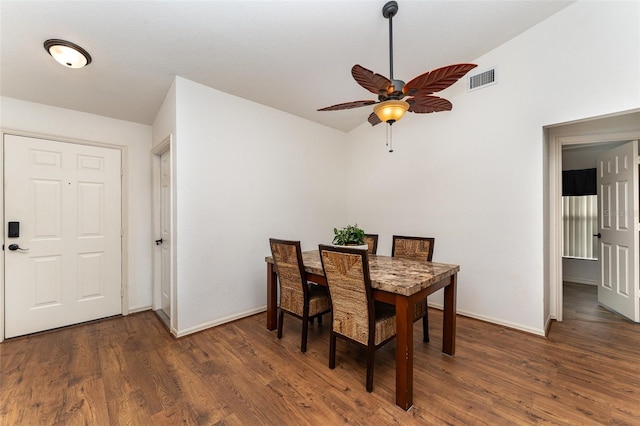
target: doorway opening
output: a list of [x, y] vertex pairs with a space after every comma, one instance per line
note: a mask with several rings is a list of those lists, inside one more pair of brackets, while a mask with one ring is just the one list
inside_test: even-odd
[[174, 273], [175, 257], [174, 253], [175, 249], [174, 238], [174, 202], [175, 198], [173, 170], [172, 138], [171, 134], [152, 150], [153, 184], [153, 217], [154, 237], [153, 268], [153, 310], [173, 335], [177, 335], [175, 278]]
[[[562, 171], [563, 149], [569, 148], [595, 151], [612, 147], [622, 141], [627, 141], [640, 138], [640, 112], [634, 111], [581, 121], [546, 127], [548, 179], [547, 184], [547, 201], [545, 209], [547, 213], [545, 235], [547, 243], [546, 273], [548, 285], [545, 285], [545, 298], [547, 302], [545, 309], [546, 328], [548, 332], [551, 319], [563, 321], [563, 281], [564, 277], [562, 251], [563, 234], [562, 229]], [[638, 206], [634, 206], [637, 212]]]
[[[561, 162], [563, 175], [562, 202], [562, 247], [562, 269], [563, 319], [569, 309], [569, 318], [577, 315], [581, 308], [585, 312], [592, 312], [594, 317], [601, 316], [605, 308], [599, 305], [597, 292], [601, 278], [600, 274], [601, 258], [599, 251], [600, 241], [598, 206], [600, 201], [596, 191], [596, 171], [598, 167], [598, 158], [611, 149], [623, 145], [626, 141], [563, 145]], [[567, 295], [571, 300], [564, 300]]]
[[10, 133], [2, 133], [3, 192], [1, 197], [3, 222], [11, 222], [6, 235], [0, 230], [0, 235], [9, 250], [4, 252], [1, 267], [0, 293], [6, 297], [0, 299], [0, 340], [119, 314], [128, 315], [127, 253], [127, 198], [126, 147], [101, 143], [67, 140], [45, 136]]

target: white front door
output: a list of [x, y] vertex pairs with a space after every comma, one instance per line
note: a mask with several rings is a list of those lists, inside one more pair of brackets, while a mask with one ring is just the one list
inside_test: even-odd
[[5, 230], [10, 229], [9, 222], [19, 222], [19, 236], [15, 237], [5, 234], [5, 337], [13, 337], [122, 313], [121, 294], [121, 159], [120, 150], [80, 145], [12, 135], [4, 135]]
[[598, 290], [598, 302], [636, 322], [640, 322], [639, 300], [640, 296], [639, 264], [638, 259], [640, 226], [638, 222], [639, 195], [638, 176], [638, 150], [637, 141], [633, 141], [608, 151], [598, 158], [598, 190], [600, 233], [599, 255], [601, 274], [601, 280]]
[[161, 265], [160, 269], [161, 283], [161, 310], [171, 319], [170, 306], [171, 299], [170, 294], [170, 263], [171, 259], [170, 218], [171, 211], [170, 188], [171, 181], [170, 168], [170, 151], [165, 151], [160, 158], [160, 209], [161, 251]]

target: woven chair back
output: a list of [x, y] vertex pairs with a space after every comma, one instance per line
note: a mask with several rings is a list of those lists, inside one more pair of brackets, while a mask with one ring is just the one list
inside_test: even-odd
[[280, 308], [293, 313], [302, 317], [306, 290], [300, 245], [299, 241], [291, 241], [270, 239], [271, 250], [277, 272], [278, 278], [280, 285]]
[[411, 237], [393, 236], [392, 256], [401, 258], [405, 258], [415, 260], [431, 261], [433, 256], [434, 238], [418, 237]]
[[365, 234], [364, 240], [368, 247], [368, 253], [371, 254], [376, 254], [377, 250], [378, 236], [377, 234]]
[[365, 345], [369, 345], [369, 340], [372, 318], [373, 303], [368, 264], [367, 252], [363, 250], [330, 247], [320, 245], [321, 258], [332, 302], [333, 319], [332, 326], [334, 332]]

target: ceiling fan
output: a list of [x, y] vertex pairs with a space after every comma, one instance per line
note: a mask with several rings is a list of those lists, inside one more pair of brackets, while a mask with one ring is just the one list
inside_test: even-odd
[[335, 111], [373, 105], [373, 111], [368, 118], [368, 122], [373, 126], [385, 122], [391, 125], [402, 117], [406, 111], [417, 113], [428, 113], [452, 110], [451, 102], [440, 97], [432, 96], [433, 93], [440, 91], [452, 85], [477, 65], [466, 63], [450, 65], [427, 72], [416, 77], [405, 84], [402, 80], [393, 79], [393, 58], [392, 19], [398, 11], [397, 1], [389, 1], [382, 7], [382, 15], [389, 20], [390, 79], [358, 65], [354, 65], [351, 72], [354, 79], [364, 88], [378, 96], [378, 100], [362, 100], [342, 103], [319, 109], [317, 111]]

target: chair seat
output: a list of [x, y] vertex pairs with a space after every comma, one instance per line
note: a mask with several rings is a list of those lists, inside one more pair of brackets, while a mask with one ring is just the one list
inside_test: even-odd
[[309, 317], [314, 316], [322, 312], [325, 312], [331, 309], [331, 304], [329, 296], [328, 289], [325, 287], [313, 284], [309, 284]]
[[414, 321], [415, 321], [427, 315], [427, 302], [426, 298], [414, 304]]
[[378, 345], [383, 342], [396, 335], [396, 325], [395, 306], [375, 301], [375, 311], [376, 315], [375, 322], [375, 338], [374, 344]]

